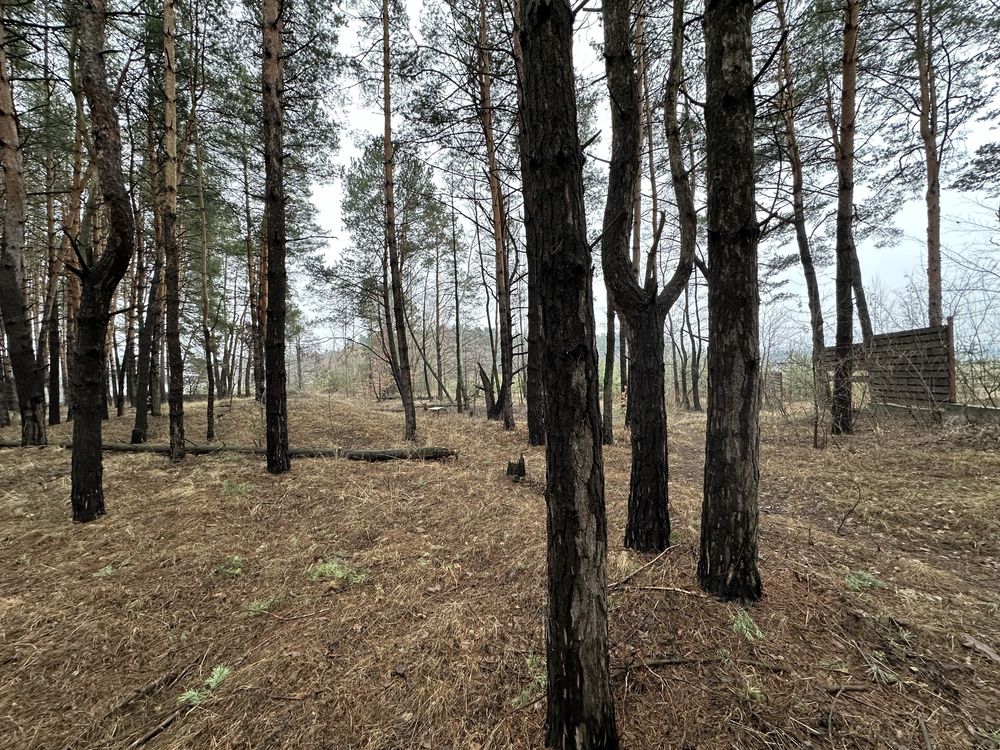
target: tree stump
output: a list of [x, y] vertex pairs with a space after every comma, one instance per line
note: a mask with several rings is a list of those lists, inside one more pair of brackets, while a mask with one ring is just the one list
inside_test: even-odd
[[517, 461], [509, 461], [508, 464], [506, 474], [516, 483], [521, 482], [526, 476], [526, 468], [523, 453]]

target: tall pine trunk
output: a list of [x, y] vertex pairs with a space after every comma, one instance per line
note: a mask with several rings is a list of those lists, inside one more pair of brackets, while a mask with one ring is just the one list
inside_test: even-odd
[[0, 163], [3, 169], [4, 205], [3, 228], [0, 237], [0, 302], [9, 356], [17, 388], [18, 405], [21, 418], [21, 445], [42, 445], [46, 444], [44, 376], [35, 353], [27, 295], [24, 250], [27, 201], [21, 145], [5, 51], [6, 37], [0, 7]]
[[394, 184], [394, 167], [395, 153], [392, 135], [391, 70], [390, 65], [389, 0], [382, 0], [381, 16], [383, 36], [383, 103], [384, 125], [384, 172], [385, 176], [384, 215], [385, 240], [388, 253], [398, 364], [397, 384], [404, 411], [404, 436], [406, 440], [416, 440], [416, 421], [408, 343], [405, 324], [405, 306], [402, 263], [399, 256], [396, 226]]
[[704, 28], [706, 51], [706, 141], [708, 209], [708, 308], [709, 312], [708, 399], [700, 555], [698, 566], [699, 583], [707, 592], [725, 599], [757, 601], [763, 588], [757, 568], [757, 542], [759, 457], [760, 354], [758, 336], [758, 309], [757, 246], [759, 230], [756, 218], [753, 139], [755, 107], [752, 65], [752, 0], [708, 0], [705, 7]]
[[834, 142], [838, 180], [838, 197], [836, 223], [836, 276], [835, 287], [836, 309], [836, 356], [833, 393], [831, 403], [833, 434], [845, 434], [853, 432], [853, 403], [852, 386], [853, 364], [853, 314], [852, 291], [860, 279], [855, 279], [856, 265], [853, 230], [854, 208], [854, 186], [855, 130], [858, 54], [859, 0], [846, 0], [845, 21], [843, 36], [843, 62], [839, 133], [830, 114], [831, 131]]
[[163, 240], [166, 263], [166, 323], [165, 332], [168, 355], [168, 399], [171, 461], [181, 461], [186, 451], [184, 424], [184, 365], [180, 334], [180, 293], [181, 251], [177, 236], [179, 170], [177, 144], [176, 59], [174, 0], [164, 0], [163, 20], [165, 65], [164, 84], [164, 139], [165, 157], [163, 231]]
[[523, 174], [525, 207], [534, 247], [539, 248], [539, 291], [545, 342], [544, 356], [546, 441], [547, 558], [548, 568], [546, 745], [563, 750], [614, 750], [618, 744], [610, 678], [607, 621], [606, 565], [607, 541], [597, 362], [592, 296], [592, 262], [587, 238], [582, 174], [583, 160], [578, 135], [572, 47], [573, 15], [565, 0], [522, 0], [519, 29], [524, 60], [524, 143], [528, 168]]
[[265, 196], [267, 219], [267, 305], [265, 327], [265, 397], [267, 468], [271, 474], [288, 472], [291, 466], [288, 449], [285, 336], [287, 281], [285, 264], [286, 248], [283, 133], [284, 111], [284, 71], [282, 53], [284, 23], [282, 0], [263, 0], [263, 64], [262, 71], [264, 130]]

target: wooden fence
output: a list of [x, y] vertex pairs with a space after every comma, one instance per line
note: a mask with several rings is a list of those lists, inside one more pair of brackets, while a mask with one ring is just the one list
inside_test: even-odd
[[[956, 388], [953, 321], [950, 317], [946, 325], [892, 332], [873, 336], [870, 342], [854, 345], [853, 352], [853, 381], [867, 383], [872, 402], [924, 406], [956, 402]], [[832, 376], [836, 363], [836, 347], [826, 347], [822, 360], [825, 370]]]

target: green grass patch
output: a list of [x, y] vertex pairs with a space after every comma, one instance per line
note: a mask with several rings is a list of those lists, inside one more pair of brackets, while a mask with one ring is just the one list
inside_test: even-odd
[[308, 575], [310, 581], [332, 581], [350, 585], [362, 583], [368, 578], [368, 571], [352, 567], [340, 558], [326, 561], [320, 561], [311, 568]]
[[204, 681], [204, 689], [197, 689], [193, 688], [185, 691], [178, 697], [178, 704], [182, 706], [195, 707], [199, 705], [215, 691], [219, 689], [222, 685], [231, 675], [233, 671], [231, 667], [219, 664], [214, 666], [208, 677]]
[[247, 496], [253, 493], [255, 486], [252, 482], [235, 483], [228, 480], [223, 480], [219, 493], [223, 496]]
[[213, 570], [213, 574], [227, 578], [236, 578], [243, 574], [245, 562], [241, 556], [237, 555], [231, 555], [221, 564]]

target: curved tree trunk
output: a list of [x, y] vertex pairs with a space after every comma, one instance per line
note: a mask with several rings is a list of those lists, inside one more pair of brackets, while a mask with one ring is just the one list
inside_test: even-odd
[[134, 218], [122, 171], [120, 129], [104, 64], [106, 0], [85, 0], [80, 17], [80, 39], [79, 58], [83, 89], [90, 106], [95, 158], [104, 201], [109, 217], [107, 246], [100, 258], [92, 264], [81, 261], [82, 286], [80, 308], [77, 316], [78, 336], [73, 383], [77, 413], [74, 420], [71, 477], [71, 499], [74, 521], [85, 522], [103, 515], [105, 511], [102, 482], [101, 424], [100, 399], [110, 307], [117, 286], [127, 271], [133, 250], [134, 236]]
[[758, 517], [760, 362], [758, 323], [757, 243], [759, 231], [755, 213], [754, 152], [753, 138], [755, 106], [752, 67], [752, 0], [710, 0], [706, 4], [704, 27], [706, 50], [706, 136], [708, 207], [708, 307], [709, 311], [708, 400], [700, 556], [698, 566], [699, 584], [708, 592], [725, 599], [752, 601], [761, 597], [762, 586], [757, 567], [757, 521]]

